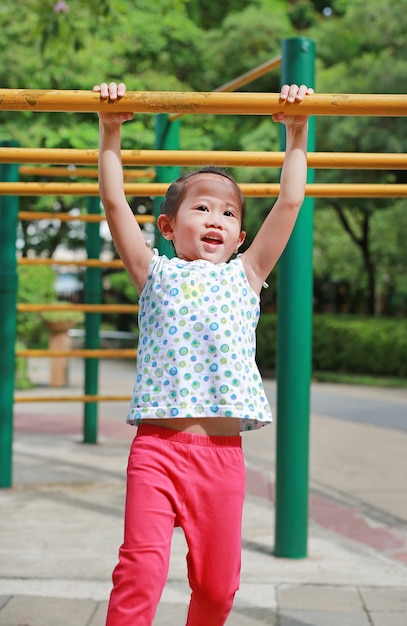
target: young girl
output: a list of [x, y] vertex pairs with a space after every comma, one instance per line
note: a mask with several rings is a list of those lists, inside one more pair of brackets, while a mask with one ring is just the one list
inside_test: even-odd
[[[230, 613], [240, 577], [242, 508], [245, 489], [245, 474], [240, 432], [261, 427], [271, 422], [271, 412], [255, 361], [255, 331], [259, 314], [259, 295], [264, 282], [287, 244], [304, 197], [306, 178], [307, 117], [277, 113], [272, 119], [286, 125], [286, 153], [281, 175], [279, 196], [250, 247], [231, 261], [244, 240], [244, 200], [235, 180], [213, 167], [183, 176], [169, 187], [157, 224], [164, 238], [173, 243], [177, 257], [169, 259], [148, 248], [124, 194], [120, 141], [121, 124], [133, 117], [133, 113], [100, 112], [99, 190], [115, 245], [140, 295], [138, 353], [136, 379], [128, 422], [139, 427], [131, 448], [128, 465], [124, 539], [113, 575], [113, 586], [107, 616], [107, 626], [151, 626], [167, 578], [173, 527], [182, 526], [188, 546], [187, 564], [191, 596], [186, 626], [222, 626]], [[306, 86], [283, 85], [280, 100], [288, 103], [301, 100], [314, 91]], [[126, 95], [124, 83], [94, 86], [101, 98], [115, 100]]]

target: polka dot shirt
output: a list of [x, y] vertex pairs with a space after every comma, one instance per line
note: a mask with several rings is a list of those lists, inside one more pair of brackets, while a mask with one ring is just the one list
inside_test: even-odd
[[205, 260], [187, 261], [176, 258], [154, 255], [146, 284], [140, 296], [139, 309], [139, 337], [136, 378], [128, 422], [137, 425], [144, 419], [223, 417], [239, 419], [241, 431], [255, 429], [272, 422], [271, 412], [255, 360], [255, 331], [259, 316], [259, 298], [250, 285], [239, 257], [227, 263], [215, 264]]

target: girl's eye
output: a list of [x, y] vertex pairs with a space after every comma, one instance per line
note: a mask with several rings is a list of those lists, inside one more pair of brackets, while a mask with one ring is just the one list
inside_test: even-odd
[[202, 211], [206, 211], [208, 210], [206, 206], [202, 205], [201, 205], [197, 207], [197, 210]]
[[225, 216], [230, 217], [234, 217], [234, 213], [231, 211], [225, 211], [224, 214]]

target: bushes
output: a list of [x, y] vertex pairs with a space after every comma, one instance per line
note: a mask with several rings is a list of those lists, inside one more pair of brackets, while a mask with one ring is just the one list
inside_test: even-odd
[[257, 343], [256, 358], [259, 369], [263, 372], [268, 371], [272, 372], [275, 371], [276, 363], [277, 324], [277, 318], [275, 314], [271, 314], [264, 313], [260, 317], [257, 329]]
[[[46, 266], [23, 265], [18, 267], [19, 280], [18, 295], [18, 302], [26, 304], [48, 303], [52, 303], [56, 301], [55, 282], [55, 273], [50, 267]], [[34, 347], [45, 347], [47, 339], [47, 332], [40, 313], [30, 312], [19, 312], [17, 316], [17, 332], [18, 340], [27, 346]]]
[[[15, 364], [15, 389], [18, 390], [29, 389], [34, 386], [31, 382], [29, 377], [28, 368], [28, 363], [26, 358], [20, 357], [16, 357]], [[24, 349], [25, 347], [23, 343], [17, 342], [16, 345], [16, 350]]]
[[[323, 315], [315, 315], [313, 319], [313, 350], [312, 365], [314, 371], [319, 371], [378, 376], [407, 377], [407, 320], [401, 319]], [[263, 314], [260, 318], [257, 335], [257, 362], [262, 371], [275, 371], [277, 322], [275, 315]]]
[[374, 318], [343, 316], [333, 316], [323, 315], [314, 317], [313, 330], [313, 370], [373, 375], [380, 376], [407, 377], [407, 322], [403, 319]]

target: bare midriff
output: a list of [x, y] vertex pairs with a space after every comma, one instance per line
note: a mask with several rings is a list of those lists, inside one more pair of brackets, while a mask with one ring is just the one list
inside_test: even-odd
[[214, 418], [180, 418], [158, 419], [148, 419], [142, 420], [141, 424], [148, 424], [173, 430], [188, 432], [212, 436], [235, 436], [240, 434], [240, 420], [233, 418]]

